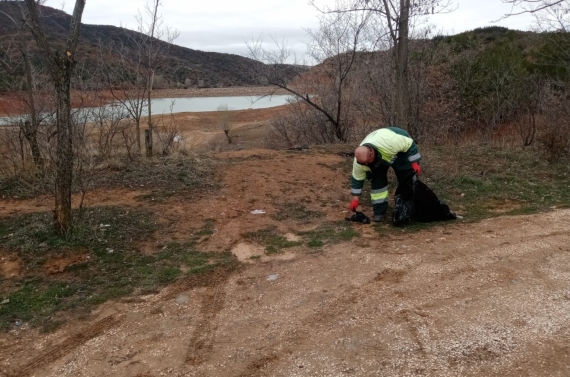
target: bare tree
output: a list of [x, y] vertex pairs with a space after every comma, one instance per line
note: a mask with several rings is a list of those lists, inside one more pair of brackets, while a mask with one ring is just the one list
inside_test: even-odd
[[146, 112], [148, 128], [145, 132], [145, 147], [147, 156], [152, 156], [153, 138], [152, 103], [151, 99], [156, 73], [165, 64], [171, 44], [179, 36], [178, 32], [165, 25], [159, 10], [162, 0], [152, 0], [145, 5], [144, 12], [140, 12], [135, 16], [137, 24], [136, 33], [125, 33], [129, 43], [122, 43], [109, 46], [100, 45], [100, 63], [105, 67], [104, 74], [113, 98], [125, 108], [134, 122], [136, 130], [135, 135], [137, 151], [140, 155], [142, 151], [141, 132], [141, 120]]
[[[327, 119], [337, 140], [345, 142], [349, 140], [352, 123], [350, 115], [350, 97], [352, 93], [349, 89], [351, 77], [359, 52], [366, 50], [366, 46], [363, 37], [367, 23], [368, 15], [355, 13], [323, 14], [320, 19], [320, 26], [318, 31], [307, 31], [312, 41], [309, 45], [308, 54], [313, 62], [318, 64], [310, 71], [305, 73], [306, 67], [302, 65], [292, 56], [290, 48], [284, 43], [274, 42], [277, 48], [274, 52], [264, 48], [262, 39], [249, 43], [250, 57], [265, 64], [258, 66], [258, 75], [264, 82], [285, 90], [291, 94]], [[290, 78], [295, 73], [301, 76], [291, 82]]]
[[319, 8], [314, 0], [309, 1], [320, 10], [325, 13], [369, 12], [376, 16], [377, 34], [376, 38], [379, 44], [387, 43], [392, 55], [391, 65], [394, 75], [392, 105], [393, 113], [387, 121], [391, 124], [405, 128], [409, 126], [411, 111], [411, 97], [409, 93], [409, 71], [408, 67], [409, 57], [409, 41], [414, 24], [419, 18], [430, 14], [446, 12], [450, 10], [451, 0], [356, 0], [338, 1], [335, 8], [326, 7]]
[[82, 16], [86, 0], [76, 0], [74, 9], [71, 19], [65, 48], [63, 52], [53, 50], [44, 32], [39, 20], [38, 3], [34, 0], [25, 0], [27, 11], [26, 24], [30, 29], [39, 48], [55, 89], [57, 98], [57, 141], [56, 164], [54, 227], [58, 234], [64, 235], [72, 230], [71, 196], [73, 169], [73, 149], [72, 145], [73, 127], [71, 116], [71, 101], [70, 97], [71, 79], [74, 63]]
[[146, 72], [142, 50], [142, 46], [135, 40], [132, 47], [121, 44], [109, 46], [100, 45], [99, 52], [100, 65], [103, 67], [102, 71], [110, 92], [114, 100], [120, 104], [127, 112], [130, 119], [134, 122], [135, 130], [135, 139], [136, 151], [140, 154], [142, 150], [141, 139], [141, 120], [146, 109], [147, 105], [147, 95]]
[[[17, 88], [11, 87], [19, 92], [21, 87], [24, 86], [26, 95], [19, 97], [29, 110], [29, 119], [20, 122], [21, 132], [28, 143], [30, 147], [34, 164], [39, 167], [43, 161], [37, 137], [40, 122], [35, 98], [37, 83], [35, 72], [30, 60], [30, 56], [27, 43], [21, 41], [20, 33], [24, 24], [17, 22], [15, 16], [18, 9], [16, 3], [13, 3], [13, 15], [1, 11], [2, 15], [10, 22], [14, 25], [15, 33], [7, 38], [7, 43], [1, 45], [0, 62], [0, 70], [13, 77], [17, 76], [18, 67], [23, 66], [26, 85], [18, 85], [18, 80], [11, 84], [16, 84]], [[20, 51], [21, 59], [15, 61], [12, 56], [15, 49]]]
[[228, 141], [228, 144], [232, 144], [232, 139], [230, 135], [230, 132], [233, 126], [233, 124], [229, 110], [227, 104], [223, 104], [217, 107], [217, 111], [218, 113], [217, 118], [217, 122], [218, 128], [223, 131]]
[[158, 13], [161, 5], [161, 0], [152, 0], [151, 4], [147, 3], [144, 10], [149, 21], [145, 21], [145, 17], [140, 12], [137, 18], [138, 26], [138, 30], [144, 37], [143, 42], [144, 48], [143, 50], [145, 61], [147, 85], [148, 105], [148, 130], [145, 139], [147, 157], [152, 157], [153, 153], [153, 134], [152, 111], [151, 100], [155, 74], [156, 70], [160, 68], [165, 63], [171, 43], [178, 37], [179, 33], [167, 26], [164, 26], [162, 15]]

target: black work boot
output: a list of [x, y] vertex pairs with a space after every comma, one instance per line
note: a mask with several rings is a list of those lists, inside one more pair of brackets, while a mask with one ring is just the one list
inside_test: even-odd
[[385, 215], [376, 215], [376, 213], [373, 217], [373, 221], [379, 223], [383, 222], [384, 216]]

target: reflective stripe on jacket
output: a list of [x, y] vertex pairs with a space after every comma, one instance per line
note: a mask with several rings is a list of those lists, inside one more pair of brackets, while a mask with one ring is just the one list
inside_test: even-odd
[[[376, 159], [372, 164], [376, 165], [380, 164], [387, 165], [392, 165], [398, 154], [399, 153], [405, 153], [407, 160], [411, 163], [421, 161], [421, 156], [414, 141], [404, 129], [393, 127], [377, 129], [371, 133], [362, 141], [361, 146], [365, 145], [373, 148], [376, 152]], [[361, 195], [366, 173], [371, 170], [369, 166], [358, 164], [355, 157], [353, 164], [352, 178], [351, 183], [352, 191], [352, 195]]]

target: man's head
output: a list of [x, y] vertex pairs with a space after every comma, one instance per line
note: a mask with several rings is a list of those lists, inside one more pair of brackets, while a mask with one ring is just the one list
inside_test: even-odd
[[375, 158], [375, 153], [374, 149], [368, 146], [360, 146], [355, 149], [355, 157], [358, 163], [363, 165], [367, 165], [373, 162]]

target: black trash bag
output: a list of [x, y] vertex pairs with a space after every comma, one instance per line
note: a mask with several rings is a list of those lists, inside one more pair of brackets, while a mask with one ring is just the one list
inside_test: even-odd
[[345, 217], [345, 220], [349, 221], [358, 222], [364, 224], [370, 224], [370, 220], [364, 213], [356, 211], [351, 217]]
[[416, 175], [414, 174], [410, 179], [399, 185], [395, 193], [394, 199], [395, 201], [395, 207], [392, 218], [392, 222], [396, 227], [410, 221], [415, 213], [416, 212], [414, 199], [415, 195], [416, 185], [418, 180]]
[[395, 195], [395, 208], [393, 216], [393, 224], [398, 226], [410, 221], [412, 218], [422, 222], [452, 220], [457, 218], [454, 212], [450, 209], [448, 205], [440, 201], [434, 192], [425, 184], [419, 180], [415, 174], [411, 178], [398, 186]]
[[418, 179], [416, 183], [414, 200], [416, 212], [415, 215], [418, 221], [425, 222], [449, 220], [453, 220], [457, 218], [454, 212], [450, 209], [448, 205], [440, 201], [434, 192], [425, 184]]

